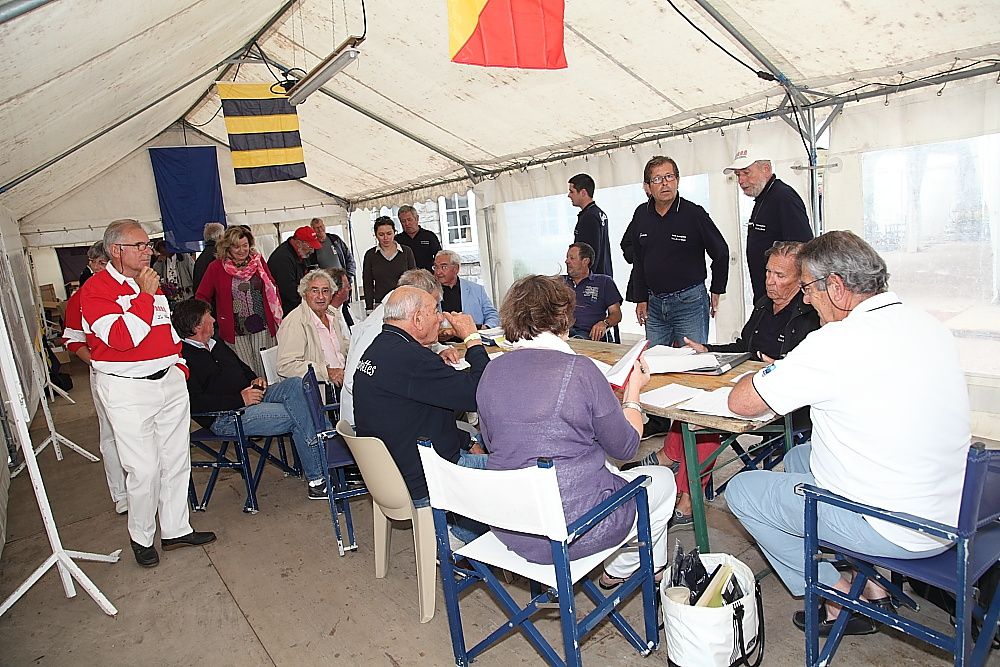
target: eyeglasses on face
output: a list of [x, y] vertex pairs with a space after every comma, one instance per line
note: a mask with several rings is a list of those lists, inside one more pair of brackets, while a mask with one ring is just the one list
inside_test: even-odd
[[657, 185], [664, 183], [664, 182], [669, 183], [673, 182], [677, 180], [677, 176], [674, 174], [666, 174], [664, 175], [658, 175], [651, 178], [650, 179], [649, 183]]
[[819, 288], [814, 288], [810, 290], [810, 286], [818, 282], [825, 281], [829, 276], [830, 275], [823, 276], [807, 283], [800, 282], [799, 287], [803, 295], [808, 295], [810, 291], [814, 291]]
[[122, 248], [128, 247], [133, 248], [140, 252], [147, 250], [152, 250], [154, 246], [154, 242], [148, 241], [146, 242], [140, 242], [128, 244], [119, 243], [114, 244]]

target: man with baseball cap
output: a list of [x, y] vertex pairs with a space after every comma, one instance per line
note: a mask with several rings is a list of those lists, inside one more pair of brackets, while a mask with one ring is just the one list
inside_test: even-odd
[[303, 226], [296, 229], [295, 233], [273, 251], [266, 262], [279, 292], [283, 312], [288, 313], [301, 303], [301, 297], [298, 292], [299, 282], [308, 270], [306, 259], [322, 246], [311, 226]]
[[766, 252], [777, 241], [810, 241], [813, 236], [803, 201], [794, 189], [774, 176], [770, 160], [762, 152], [750, 146], [738, 150], [731, 165], [724, 169], [725, 174], [735, 173], [740, 187], [745, 194], [755, 199], [748, 227], [746, 253], [754, 303], [766, 295], [765, 278]]

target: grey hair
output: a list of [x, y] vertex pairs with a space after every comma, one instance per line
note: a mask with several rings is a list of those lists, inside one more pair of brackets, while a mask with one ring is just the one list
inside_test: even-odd
[[437, 252], [434, 258], [435, 260], [439, 257], [447, 257], [450, 263], [456, 265], [461, 266], [461, 256], [457, 252], [450, 250], [441, 250]]
[[802, 268], [810, 273], [814, 279], [824, 279], [834, 274], [840, 276], [848, 290], [856, 294], [877, 294], [887, 291], [889, 277], [885, 260], [865, 241], [851, 231], [831, 231], [805, 243], [799, 253], [799, 261]]
[[87, 250], [87, 257], [88, 261], [102, 260], [107, 261], [111, 260], [105, 248], [103, 241], [97, 241]]
[[319, 280], [325, 280], [333, 293], [338, 292], [340, 288], [334, 281], [333, 277], [325, 269], [314, 269], [303, 276], [298, 285], [297, 291], [300, 296], [304, 297], [309, 288], [310, 283]]
[[793, 259], [797, 259], [804, 243], [797, 241], [775, 241], [772, 246], [765, 251], [764, 255], [766, 259], [772, 256], [785, 257]]
[[203, 230], [203, 237], [204, 241], [217, 241], [224, 233], [226, 228], [223, 224], [216, 222], [209, 222], [204, 225]]
[[128, 230], [136, 227], [142, 229], [141, 225], [137, 220], [131, 219], [119, 219], [110, 223], [106, 229], [103, 238], [103, 242], [106, 252], [110, 253], [109, 249], [113, 246], [120, 243]]
[[434, 276], [428, 271], [424, 269], [410, 269], [402, 274], [398, 282], [398, 287], [411, 286], [420, 289], [440, 299], [441, 291], [441, 287]]
[[396, 288], [384, 302], [384, 321], [407, 321], [420, 309], [423, 300], [422, 291], [415, 287], [409, 286], [404, 286]]
[[407, 213], [411, 213], [419, 219], [419, 215], [415, 208], [411, 205], [404, 205], [399, 207], [397, 211], [397, 218], [399, 218], [402, 214]]

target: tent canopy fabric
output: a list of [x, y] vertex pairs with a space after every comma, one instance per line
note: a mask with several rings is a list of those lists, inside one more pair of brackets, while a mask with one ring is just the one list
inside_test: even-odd
[[[0, 24], [0, 53], [9, 64], [0, 96], [0, 124], [6, 132], [5, 152], [0, 156], [0, 202], [20, 219], [64, 196], [126, 158], [180, 118], [223, 145], [227, 139], [214, 80], [273, 82], [283, 68], [311, 69], [349, 35], [366, 31], [361, 57], [298, 107], [309, 185], [355, 204], [441, 182], [459, 183], [604, 146], [613, 147], [667, 133], [690, 131], [715, 123], [765, 118], [786, 107], [786, 90], [778, 81], [761, 79], [752, 70], [772, 70], [798, 88], [797, 104], [832, 104], [879, 90], [879, 84], [900, 85], [941, 73], [997, 72], [1000, 52], [996, 23], [1000, 1], [856, 0], [850, 3], [727, 2], [723, 0], [673, 0], [680, 14], [668, 2], [574, 0], [565, 6], [565, 45], [568, 69], [546, 71], [481, 68], [450, 63], [446, 3], [441, 0], [415, 0], [405, 3], [369, 0], [362, 18], [360, 1], [192, 0], [136, 3], [125, 0], [79, 0], [46, 3]], [[231, 62], [256, 40], [250, 60]], [[685, 17], [732, 55], [711, 44]]]

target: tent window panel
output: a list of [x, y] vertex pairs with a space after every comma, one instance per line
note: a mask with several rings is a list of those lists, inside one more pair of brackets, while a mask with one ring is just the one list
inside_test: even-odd
[[[503, 203], [504, 228], [499, 232], [506, 235], [505, 244], [514, 280], [530, 274], [566, 274], [564, 260], [568, 246], [572, 243], [579, 209], [572, 206], [566, 194]], [[615, 282], [621, 294], [625, 295], [631, 268], [625, 261], [620, 247], [620, 243], [637, 206], [648, 199], [640, 182], [611, 188], [597, 188], [594, 199], [609, 218], [609, 238]], [[681, 196], [702, 206], [711, 214], [708, 174], [683, 176], [680, 187]], [[634, 304], [626, 303], [622, 306], [623, 318], [621, 329], [626, 333], [641, 334], [643, 329], [636, 320]], [[714, 318], [710, 324], [710, 340], [714, 340]]]
[[1000, 133], [963, 140], [868, 152], [862, 155], [862, 182], [865, 237], [886, 261], [890, 275], [890, 288], [911, 304], [928, 312], [947, 325], [955, 336], [965, 371], [1000, 377], [1000, 188]]
[[469, 191], [463, 194], [456, 193], [448, 196], [439, 198], [439, 212], [444, 224], [443, 235], [446, 246], [472, 246], [476, 245], [475, 220], [475, 200], [473, 192]]

